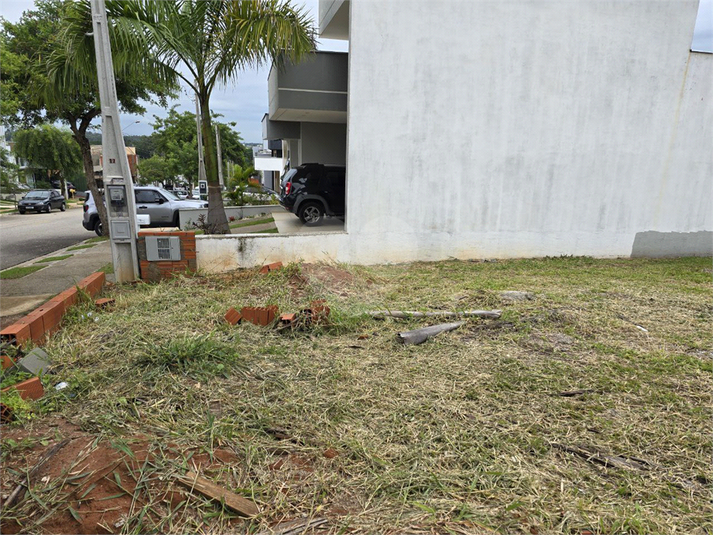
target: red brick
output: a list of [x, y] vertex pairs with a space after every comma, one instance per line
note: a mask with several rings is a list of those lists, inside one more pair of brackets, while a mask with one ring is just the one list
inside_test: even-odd
[[62, 313], [63, 314], [69, 307], [64, 298], [58, 295], [48, 301], [47, 303], [55, 303], [61, 307]]
[[43, 387], [39, 377], [32, 377], [30, 379], [3, 389], [2, 392], [7, 392], [13, 389], [17, 390], [22, 399], [29, 399], [36, 400], [42, 397], [44, 393]]
[[1, 339], [15, 345], [20, 346], [24, 343], [32, 338], [31, 333], [30, 325], [26, 323], [21, 323], [17, 322], [1, 330], [0, 333], [0, 339]]
[[92, 296], [93, 296], [100, 292], [105, 282], [105, 273], [101, 272], [96, 272], [81, 280], [77, 285], [81, 289], [83, 289]]
[[78, 291], [76, 287], [72, 287], [64, 291], [58, 295], [63, 297], [68, 306], [72, 306], [77, 303], [78, 297]]
[[295, 313], [284, 313], [279, 316], [279, 318], [280, 322], [287, 323], [291, 323], [295, 321], [297, 316]]
[[2, 368], [2, 369], [6, 369], [14, 365], [14, 360], [10, 357], [7, 355], [2, 354], [0, 357]]
[[253, 323], [257, 323], [256, 309], [252, 307], [243, 307], [240, 312], [240, 313], [245, 320]]
[[242, 317], [240, 313], [236, 309], [231, 307], [226, 313], [224, 317], [225, 317], [226, 321], [231, 325], [236, 325], [241, 321]]
[[111, 298], [102, 298], [95, 301], [95, 305], [100, 308], [106, 308], [114, 304], [115, 303], [115, 299]]
[[64, 304], [59, 302], [53, 302], [51, 301], [46, 303], [37, 309], [36, 312], [42, 313], [46, 332], [50, 328], [60, 323], [62, 319], [64, 311]]
[[43, 314], [37, 314], [36, 312], [32, 312], [16, 322], [25, 324], [29, 326], [31, 333], [31, 339], [36, 344], [41, 344], [44, 340], [45, 331], [44, 324]]

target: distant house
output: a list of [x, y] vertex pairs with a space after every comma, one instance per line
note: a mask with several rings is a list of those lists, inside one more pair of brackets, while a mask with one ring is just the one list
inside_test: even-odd
[[460, 258], [494, 258], [571, 255], [614, 256], [712, 255], [713, 251], [713, 54], [690, 52], [699, 1], [618, 2], [549, 0], [500, 2], [445, 0], [420, 2], [320, 0], [320, 35], [349, 41], [349, 54], [317, 53], [300, 64], [272, 70], [269, 79], [269, 115], [263, 122], [264, 138], [286, 140], [292, 165], [308, 162], [347, 164], [346, 224], [344, 234], [263, 238], [234, 252], [207, 239], [205, 247], [215, 247], [205, 263], [248, 265], [264, 259], [328, 259], [346, 262], [373, 263]]
[[[92, 145], [91, 148], [92, 158], [94, 170], [94, 176], [96, 180], [101, 180], [103, 176], [103, 164], [102, 145]], [[126, 152], [133, 182], [135, 182], [138, 177], [138, 156], [135, 147], [126, 147]]]

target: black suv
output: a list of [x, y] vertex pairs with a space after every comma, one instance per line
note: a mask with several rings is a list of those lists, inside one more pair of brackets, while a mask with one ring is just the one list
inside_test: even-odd
[[309, 226], [319, 225], [323, 220], [325, 215], [340, 217], [345, 215], [345, 166], [324, 165], [315, 163], [307, 163], [289, 170], [282, 179], [279, 203], [285, 208], [299, 217], [303, 223]]

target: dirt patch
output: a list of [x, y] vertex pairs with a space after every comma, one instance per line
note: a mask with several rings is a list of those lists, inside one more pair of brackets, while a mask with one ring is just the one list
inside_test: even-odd
[[[77, 426], [59, 418], [33, 430], [11, 429], [3, 433], [3, 440], [11, 439], [19, 444], [29, 444], [27, 448], [10, 454], [0, 469], [2, 477], [2, 496], [4, 501], [20, 481], [26, 481], [26, 474], [44, 453], [65, 438], [70, 439], [35, 475], [30, 484], [31, 491], [9, 511], [4, 511], [0, 528], [1, 533], [40, 532], [59, 534], [119, 533], [124, 529], [125, 520], [145, 507], [147, 519], [143, 527], [159, 525], [162, 518], [191, 496], [172, 482], [172, 474], [177, 474], [182, 466], [220, 479], [226, 465], [235, 465], [239, 460], [235, 453], [226, 449], [215, 449], [212, 454], [196, 453], [195, 449], [181, 449], [172, 444], [161, 446], [141, 435], [123, 439], [99, 439], [80, 430]], [[20, 525], [13, 520], [13, 511], [34, 519], [35, 525]], [[40, 505], [46, 500], [59, 505], [49, 512]]]
[[302, 264], [302, 275], [312, 284], [323, 287], [328, 290], [337, 293], [346, 289], [354, 283], [354, 276], [349, 272], [343, 269], [333, 266], [324, 264]]

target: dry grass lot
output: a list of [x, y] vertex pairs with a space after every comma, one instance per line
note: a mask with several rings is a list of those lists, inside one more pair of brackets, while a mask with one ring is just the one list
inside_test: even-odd
[[[47, 477], [33, 481], [30, 493], [17, 505], [2, 512], [3, 532], [17, 531], [16, 518], [27, 532], [226, 533], [288, 532], [284, 525], [309, 527], [306, 533], [463, 533], [586, 534], [711, 533], [711, 440], [712, 300], [710, 259], [651, 260], [557, 258], [477, 263], [456, 261], [373, 267], [294, 265], [264, 276], [251, 269], [222, 276], [179, 278], [162, 283], [115, 286], [106, 293], [117, 300], [113, 309], [86, 316], [91, 304], [76, 309], [46, 348], [59, 367], [49, 384], [68, 380], [70, 388], [47, 395], [24, 421], [5, 429], [3, 441], [3, 495], [45, 448], [67, 436], [73, 439], [66, 460], [54, 462]], [[400, 346], [394, 334], [437, 322], [422, 320], [374, 320], [363, 312], [381, 308], [416, 310], [503, 309], [500, 320], [469, 319], [463, 327], [416, 346]], [[284, 312], [301, 310], [314, 298], [325, 298], [331, 308], [331, 324], [294, 333], [244, 324], [231, 327], [221, 319], [229, 307], [276, 305]], [[207, 499], [183, 491], [171, 481], [188, 468], [257, 503], [262, 512], [252, 520], [242, 520]], [[507, 301], [499, 293], [510, 289], [531, 292], [533, 299]], [[81, 466], [101, 450], [109, 460]], [[95, 473], [94, 487], [76, 482]]]

